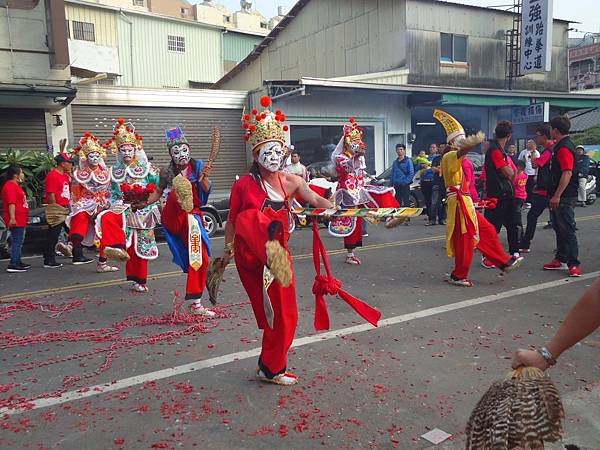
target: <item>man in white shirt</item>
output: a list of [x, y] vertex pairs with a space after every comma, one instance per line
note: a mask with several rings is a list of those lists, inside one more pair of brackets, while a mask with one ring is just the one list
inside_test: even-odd
[[306, 181], [308, 181], [307, 169], [304, 165], [300, 163], [300, 156], [298, 152], [292, 149], [291, 156], [291, 163], [286, 166], [285, 169], [286, 172], [299, 176]]
[[532, 164], [532, 159], [539, 158], [540, 154], [537, 149], [535, 141], [530, 138], [527, 142], [526, 147], [519, 155], [518, 159], [525, 162], [526, 166], [525, 171], [528, 176], [526, 187], [527, 197], [526, 202], [526, 206], [530, 208], [531, 198], [532, 192], [535, 185], [535, 178], [537, 171]]

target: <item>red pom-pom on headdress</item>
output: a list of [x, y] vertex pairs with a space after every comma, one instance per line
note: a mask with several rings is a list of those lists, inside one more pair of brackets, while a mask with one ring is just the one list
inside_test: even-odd
[[117, 121], [119, 125], [123, 125], [125, 121], [124, 120], [123, 118], [119, 118]]
[[267, 96], [263, 96], [260, 100], [260, 104], [265, 108], [269, 107], [271, 104], [271, 98]]

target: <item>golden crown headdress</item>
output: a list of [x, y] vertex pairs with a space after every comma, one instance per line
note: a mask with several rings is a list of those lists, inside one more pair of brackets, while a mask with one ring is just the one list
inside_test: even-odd
[[261, 113], [256, 108], [251, 111], [252, 114], [245, 114], [242, 119], [242, 126], [245, 130], [244, 139], [250, 146], [253, 153], [255, 152], [260, 144], [273, 141], [280, 142], [283, 146], [285, 143], [285, 133], [290, 128], [284, 124], [286, 117], [280, 110], [273, 112], [268, 109], [271, 104], [271, 99], [267, 96], [263, 96], [260, 100], [261, 106], [265, 108]]
[[125, 119], [119, 118], [116, 125], [114, 127], [113, 136], [105, 145], [106, 148], [110, 148], [115, 155], [117, 152], [120, 145], [127, 144], [132, 144], [138, 149], [142, 147], [142, 137], [135, 132], [135, 128], [132, 123], [128, 122], [126, 124]]
[[363, 136], [363, 129], [358, 127], [358, 125], [352, 116], [349, 120], [349, 124], [344, 125], [344, 139], [345, 143], [349, 144], [353, 142], [362, 142]]
[[81, 159], [86, 159], [89, 154], [95, 152], [99, 153], [103, 159], [106, 157], [106, 152], [105, 148], [98, 143], [98, 139], [90, 133], [86, 132], [83, 137], [80, 138], [79, 142], [79, 146], [75, 148], [73, 154], [78, 156]]

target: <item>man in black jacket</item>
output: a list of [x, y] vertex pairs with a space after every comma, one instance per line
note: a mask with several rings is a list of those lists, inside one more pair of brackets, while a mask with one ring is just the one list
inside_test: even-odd
[[557, 251], [554, 260], [544, 265], [544, 270], [568, 270], [571, 277], [578, 277], [582, 275], [578, 258], [578, 244], [576, 234], [576, 225], [574, 215], [574, 208], [577, 202], [578, 188], [578, 180], [574, 171], [577, 158], [574, 145], [569, 136], [571, 123], [567, 116], [557, 116], [550, 121], [552, 137], [556, 140], [550, 166], [550, 181], [548, 189], [549, 205], [551, 212], [551, 219], [555, 230]]
[[518, 256], [519, 250], [519, 225], [521, 221], [521, 211], [514, 197], [514, 190], [513, 181], [515, 173], [508, 161], [510, 156], [504, 150], [512, 135], [512, 122], [503, 120], [498, 123], [495, 129], [496, 139], [490, 142], [490, 146], [485, 156], [486, 186], [487, 197], [499, 199], [495, 209], [486, 209], [485, 218], [494, 225], [499, 234], [503, 225], [506, 229], [509, 246], [509, 254]]
[[578, 206], [582, 207], [586, 207], [587, 196], [586, 187], [587, 183], [587, 179], [590, 171], [590, 158], [586, 153], [585, 149], [581, 144], [576, 147], [577, 158], [576, 165], [576, 172], [578, 180]]

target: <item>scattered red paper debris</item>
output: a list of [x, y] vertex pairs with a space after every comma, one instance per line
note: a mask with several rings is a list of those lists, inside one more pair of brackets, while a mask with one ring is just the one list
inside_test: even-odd
[[118, 438], [114, 440], [114, 444], [118, 445], [122, 445], [125, 441], [126, 440], [122, 437], [121, 437], [119, 438]]

